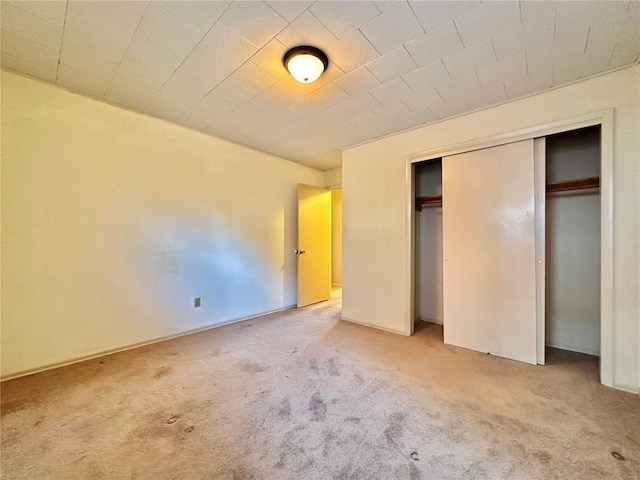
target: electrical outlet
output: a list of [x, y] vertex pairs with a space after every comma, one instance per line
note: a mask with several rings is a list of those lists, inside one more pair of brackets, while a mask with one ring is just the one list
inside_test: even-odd
[[198, 308], [201, 307], [201, 297], [195, 297], [194, 300], [194, 308]]

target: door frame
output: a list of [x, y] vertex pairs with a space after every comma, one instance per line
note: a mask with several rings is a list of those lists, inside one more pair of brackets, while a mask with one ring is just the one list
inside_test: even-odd
[[405, 270], [404, 331], [405, 335], [412, 335], [414, 331], [415, 309], [414, 301], [415, 295], [415, 234], [414, 230], [415, 208], [414, 189], [415, 163], [433, 159], [535, 138], [597, 125], [601, 126], [600, 177], [601, 255], [601, 267], [600, 294], [601, 298], [600, 317], [601, 332], [600, 347], [600, 380], [603, 385], [613, 387], [613, 201], [613, 155], [614, 109], [605, 109], [578, 116], [490, 136], [471, 140], [407, 155], [405, 171], [406, 186], [405, 219], [405, 237], [406, 241]]
[[[332, 237], [331, 212], [332, 207], [331, 200], [331, 190], [325, 187], [319, 187], [312, 185], [297, 183], [297, 189], [298, 199], [297, 246], [295, 252], [297, 259], [297, 284], [296, 307], [300, 308], [331, 299]], [[317, 255], [306, 261], [307, 257], [301, 258], [306, 249], [311, 248], [310, 254], [315, 254], [313, 241], [306, 242], [301, 238], [304, 230], [307, 241], [311, 236], [318, 240], [317, 229], [315, 235], [309, 235], [307, 230], [302, 225], [308, 226], [311, 218], [317, 228], [319, 215], [324, 216], [326, 212], [327, 218], [327, 259], [326, 272], [322, 271], [327, 274], [326, 282], [317, 283], [318, 280], [323, 280], [317, 275], [302, 275], [303, 271], [308, 274], [310, 266], [309, 261], [314, 265], [318, 259]], [[322, 255], [325, 251], [325, 243], [320, 240], [321, 248], [317, 249]], [[308, 212], [312, 204], [315, 211]], [[303, 201], [307, 205], [303, 213]], [[303, 279], [311, 279], [311, 282], [304, 282]], [[322, 195], [321, 203], [316, 200]], [[304, 261], [308, 268], [302, 267]], [[310, 205], [309, 199], [314, 198]], [[301, 294], [306, 290], [306, 295]], [[318, 207], [322, 207], [320, 212]]]

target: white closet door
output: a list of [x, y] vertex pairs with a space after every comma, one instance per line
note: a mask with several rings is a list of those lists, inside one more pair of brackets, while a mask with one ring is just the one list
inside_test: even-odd
[[534, 141], [529, 140], [442, 158], [443, 175], [444, 337], [445, 343], [529, 363], [536, 364], [536, 266], [534, 199]]

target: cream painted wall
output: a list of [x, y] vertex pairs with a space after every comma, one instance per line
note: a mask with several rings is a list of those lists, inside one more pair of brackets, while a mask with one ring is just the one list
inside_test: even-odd
[[333, 189], [341, 187], [342, 183], [342, 170], [341, 166], [336, 168], [324, 171], [325, 187]]
[[[323, 172], [157, 119], [105, 104], [25, 77], [2, 72], [2, 375], [6, 377], [87, 356], [296, 304], [296, 257], [297, 208], [296, 183], [324, 186]], [[202, 296], [202, 308], [194, 309], [193, 299]]]
[[614, 108], [614, 197], [613, 201], [614, 271], [613, 299], [614, 305], [614, 383], [618, 388], [637, 389], [640, 377], [639, 360], [640, 353], [638, 280], [639, 276], [638, 219], [639, 133], [640, 121], [638, 99], [639, 66], [636, 66], [529, 97], [416, 129], [348, 149], [343, 152], [343, 317], [352, 320], [400, 333], [404, 331], [404, 303], [411, 285], [405, 277], [405, 262], [408, 255], [406, 233], [406, 155], [568, 118], [603, 109]]
[[342, 189], [336, 189], [331, 191], [332, 210], [331, 214], [332, 242], [332, 284], [337, 285], [341, 285], [342, 281]]

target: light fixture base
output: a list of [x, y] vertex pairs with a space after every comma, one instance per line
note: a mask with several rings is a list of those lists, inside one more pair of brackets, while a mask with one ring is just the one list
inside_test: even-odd
[[[303, 45], [305, 46], [297, 46], [292, 48], [285, 53], [283, 59], [283, 63], [285, 67], [295, 79], [303, 83], [310, 83], [316, 80], [328, 67], [328, 57], [323, 51], [315, 47]], [[322, 68], [315, 78], [309, 80], [304, 73], [293, 72], [291, 63], [296, 57], [300, 57], [302, 56], [310, 56], [315, 58], [314, 62], [318, 61], [322, 63]], [[294, 65], [297, 62], [293, 62]]]

